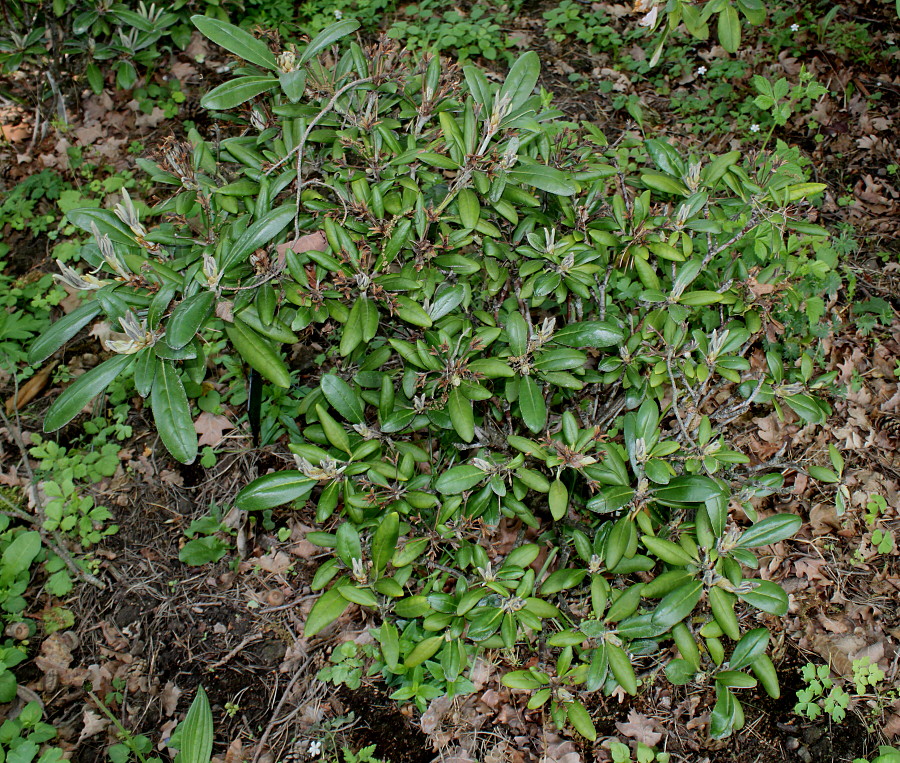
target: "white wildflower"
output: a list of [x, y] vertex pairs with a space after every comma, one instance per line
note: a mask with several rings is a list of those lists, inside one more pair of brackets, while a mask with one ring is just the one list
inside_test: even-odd
[[696, 73], [697, 76], [702, 76], [706, 74], [708, 70], [706, 66], [701, 65], [697, 68]]
[[322, 745], [321, 741], [316, 740], [310, 742], [307, 751], [309, 756], [314, 757], [321, 755], [322, 751]]
[[760, 131], [760, 125], [755, 123], [751, 124], [749, 130], [753, 133], [759, 133]]
[[333, 13], [336, 20], [340, 20], [343, 18], [343, 14], [342, 10], [338, 9], [335, 9]]
[[790, 30], [793, 32], [798, 32], [800, 28], [799, 24], [795, 23], [790, 26]]

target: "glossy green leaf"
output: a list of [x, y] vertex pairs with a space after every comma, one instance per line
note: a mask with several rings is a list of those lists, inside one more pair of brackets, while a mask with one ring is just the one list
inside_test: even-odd
[[178, 372], [171, 362], [163, 361], [158, 364], [151, 394], [151, 406], [157, 431], [163, 443], [175, 459], [186, 464], [192, 463], [196, 457], [198, 449], [198, 437], [191, 414], [186, 392]]
[[189, 343], [194, 337], [212, 312], [216, 299], [215, 293], [211, 291], [202, 291], [182, 301], [173, 311], [166, 325], [165, 342], [173, 349], [180, 349]]
[[331, 588], [318, 598], [311, 609], [304, 628], [304, 636], [308, 638], [315, 635], [339, 618], [349, 607], [351, 602], [343, 596], [337, 588]]
[[303, 52], [299, 59], [299, 64], [304, 64], [342, 38], [356, 31], [359, 27], [359, 22], [354, 19], [343, 19], [327, 26], [314, 36]]
[[371, 557], [375, 573], [381, 573], [387, 566], [395, 552], [400, 529], [400, 520], [397, 512], [389, 512], [382, 520], [373, 536], [371, 547]]
[[737, 594], [740, 599], [765, 612], [781, 617], [788, 613], [788, 598], [786, 593], [778, 584], [771, 581], [753, 581], [758, 584], [753, 590]]
[[483, 481], [485, 477], [485, 472], [475, 466], [468, 464], [463, 464], [451, 468], [439, 476], [434, 485], [436, 491], [443, 495], [455, 495], [471, 489]]
[[228, 248], [221, 269], [226, 270], [232, 265], [240, 262], [256, 250], [273, 242], [294, 218], [297, 210], [293, 204], [288, 204], [274, 209], [248, 227], [240, 237]]
[[661, 627], [670, 628], [688, 616], [695, 608], [699, 602], [703, 592], [703, 585], [701, 581], [693, 581], [680, 586], [668, 594], [657, 604], [652, 617], [653, 624]]
[[609, 663], [609, 667], [620, 686], [630, 695], [635, 695], [637, 691], [637, 681], [632, 664], [626, 653], [622, 648], [611, 643], [606, 643], [606, 649]]
[[528, 51], [520, 56], [513, 64], [500, 90], [499, 97], [501, 103], [508, 103], [508, 112], [513, 112], [520, 108], [531, 96], [540, 75], [540, 57], [533, 51]]
[[352, 453], [348, 434], [344, 427], [338, 422], [320, 405], [316, 405], [315, 408], [320, 423], [329, 442], [335, 447], [345, 452], [349, 455]]
[[95, 224], [101, 235], [106, 234], [112, 241], [132, 246], [136, 245], [135, 236], [128, 226], [119, 219], [111, 210], [95, 208], [80, 208], [66, 211], [66, 218], [76, 226], [89, 234], [93, 232], [92, 228]]
[[464, 396], [459, 388], [454, 388], [449, 395], [447, 410], [450, 416], [454, 429], [463, 441], [471, 443], [474, 438], [474, 417], [473, 413], [472, 402]]
[[742, 533], [736, 545], [740, 548], [752, 548], [771, 544], [791, 537], [801, 528], [802, 520], [799, 516], [787, 514], [779, 514], [764, 518]]
[[118, 355], [107, 360], [79, 377], [61, 393], [48, 410], [44, 422], [44, 432], [50, 432], [58, 430], [74, 418], [95, 397], [106, 389], [113, 380], [125, 373], [134, 360], [134, 355]]
[[545, 401], [540, 387], [533, 377], [525, 376], [519, 380], [519, 404], [523, 421], [530, 430], [535, 433], [542, 432], [546, 426], [547, 416], [547, 410]]
[[588, 347], [593, 348], [601, 348], [619, 346], [624, 340], [624, 333], [621, 328], [609, 322], [599, 320], [578, 322], [569, 324], [557, 330], [552, 336], [555, 343], [574, 348]]
[[719, 40], [723, 48], [730, 53], [735, 53], [740, 46], [741, 38], [741, 29], [740, 20], [736, 8], [730, 3], [726, 3], [719, 15], [718, 20], [718, 32]]
[[408, 668], [412, 668], [421, 664], [436, 654], [444, 642], [444, 638], [442, 635], [427, 638], [417, 644], [404, 661], [404, 665]]
[[689, 475], [674, 478], [666, 485], [655, 488], [653, 494], [656, 501], [664, 505], [683, 503], [702, 503], [709, 499], [714, 497], [721, 493], [721, 487], [711, 478], [700, 475]]
[[23, 531], [16, 536], [5, 549], [2, 556], [2, 568], [5, 575], [11, 575], [10, 581], [14, 578], [28, 570], [41, 549], [41, 537], [37, 531]]
[[585, 708], [578, 700], [566, 704], [568, 721], [579, 734], [590, 741], [595, 741], [597, 737], [597, 732], [593, 722], [589, 714]]
[[80, 306], [56, 322], [37, 337], [30, 347], [27, 360], [30, 365], [37, 365], [45, 360], [72, 338], [100, 312], [101, 307], [98, 301], [90, 301]]
[[508, 173], [510, 178], [514, 182], [534, 187], [552, 194], [562, 196], [570, 196], [574, 194], [576, 186], [566, 174], [556, 169], [520, 158], [519, 163]]
[[234, 25], [209, 16], [196, 15], [191, 17], [191, 21], [200, 32], [213, 42], [242, 59], [258, 66], [276, 71], [278, 67], [274, 56], [268, 46], [245, 31]]
[[223, 111], [231, 109], [257, 96], [274, 88], [279, 84], [279, 80], [273, 77], [244, 76], [231, 79], [208, 92], [201, 98], [200, 104], [203, 108], [216, 111]]
[[362, 424], [364, 420], [364, 413], [361, 399], [351, 386], [335, 374], [329, 373], [321, 377], [320, 384], [321, 389], [329, 403], [344, 419], [353, 424]]
[[751, 665], [757, 658], [765, 652], [770, 636], [768, 629], [764, 628], [756, 628], [745, 633], [735, 647], [729, 661], [730, 667], [734, 670], [740, 670]]
[[299, 499], [308, 495], [317, 484], [300, 471], [292, 470], [287, 470], [263, 475], [241, 489], [235, 498], [235, 507], [244, 510], [261, 510], [273, 508]]
[[561, 480], [557, 479], [550, 485], [548, 498], [550, 511], [553, 518], [558, 521], [566, 515], [568, 507], [568, 492], [565, 486]]

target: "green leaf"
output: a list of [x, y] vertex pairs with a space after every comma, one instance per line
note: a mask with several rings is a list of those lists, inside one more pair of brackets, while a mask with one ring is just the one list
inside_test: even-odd
[[702, 503], [718, 495], [721, 491], [721, 487], [711, 478], [700, 475], [688, 475], [674, 478], [666, 485], [655, 488], [653, 494], [656, 501], [664, 505], [683, 503]]
[[570, 196], [575, 193], [576, 187], [569, 177], [560, 170], [519, 157], [519, 162], [508, 174], [511, 181], [517, 183], [531, 186], [555, 195]]
[[741, 535], [737, 544], [737, 548], [752, 548], [771, 544], [791, 537], [801, 528], [802, 520], [799, 516], [787, 514], [778, 514], [766, 518], [756, 523]]
[[464, 76], [470, 92], [475, 102], [481, 106], [484, 114], [489, 115], [493, 100], [491, 88], [482, 70], [476, 66], [471, 65], [463, 67]]
[[299, 102], [305, 92], [306, 76], [306, 72], [301, 69], [279, 73], [279, 81], [282, 91], [291, 103], [295, 103]]
[[597, 731], [588, 712], [582, 704], [576, 700], [567, 704], [567, 717], [573, 728], [582, 736], [591, 741], [595, 741], [597, 737]]
[[621, 648], [611, 643], [607, 643], [606, 647], [610, 669], [621, 687], [630, 695], [635, 695], [637, 691], [637, 681], [632, 664], [625, 651]]
[[272, 242], [294, 219], [297, 209], [295, 205], [287, 204], [272, 210], [247, 228], [237, 241], [233, 243], [224, 258], [222, 265], [222, 270], [226, 270], [232, 265], [242, 261], [247, 256], [258, 249]]
[[94, 300], [80, 306], [56, 322], [40, 334], [30, 347], [27, 362], [31, 365], [35, 365], [45, 360], [74, 336], [100, 312], [100, 303]]
[[452, 423], [455, 430], [465, 442], [471, 442], [474, 438], [474, 419], [472, 402], [464, 396], [459, 388], [454, 388], [450, 394], [448, 400], [448, 411]]
[[182, 463], [191, 464], [196, 457], [198, 449], [198, 438], [191, 415], [187, 395], [179, 374], [171, 363], [165, 361], [158, 364], [151, 394], [151, 406], [157, 430], [163, 443], [174, 458]]
[[745, 633], [735, 647], [729, 661], [730, 667], [734, 670], [740, 670], [751, 665], [757, 658], [765, 652], [770, 636], [769, 631], [765, 628], [756, 628]]
[[213, 291], [203, 291], [185, 299], [174, 309], [166, 325], [165, 342], [173, 349], [177, 350], [187, 345], [195, 336], [211, 313], [215, 304], [216, 296]]
[[523, 420], [528, 428], [535, 433], [542, 432], [546, 425], [547, 415], [546, 404], [541, 389], [532, 376], [525, 376], [520, 379], [519, 386], [519, 404]]
[[797, 394], [783, 398], [784, 402], [797, 414], [808, 423], [824, 424], [826, 420], [826, 415], [824, 410], [814, 398], [808, 395], [801, 394]]
[[242, 76], [228, 81], [218, 86], [204, 95], [201, 99], [200, 104], [205, 109], [216, 111], [224, 111], [235, 107], [262, 93], [272, 89], [279, 84], [279, 80], [273, 77]]
[[676, 685], [684, 685], [692, 681], [697, 671], [689, 662], [683, 659], [677, 658], [671, 660], [666, 664], [665, 669], [666, 676], [670, 682]]
[[459, 191], [456, 199], [459, 210], [460, 220], [463, 227], [468, 230], [472, 230], [478, 225], [480, 217], [480, 204], [477, 195], [471, 189], [465, 188]]
[[597, 495], [587, 501], [586, 507], [591, 511], [599, 513], [610, 513], [618, 510], [630, 503], [635, 494], [635, 490], [627, 486], [614, 485], [602, 488]]
[[339, 587], [338, 589], [342, 597], [353, 603], [366, 607], [375, 608], [378, 606], [378, 600], [373, 591], [367, 588], [363, 588], [351, 585], [348, 585]]
[[455, 495], [471, 489], [485, 479], [485, 472], [475, 466], [468, 464], [463, 464], [451, 468], [439, 476], [434, 485], [435, 490], [442, 495]]
[[777, 584], [771, 581], [753, 581], [757, 583], [754, 589], [748, 592], [737, 594], [740, 599], [765, 612], [782, 617], [788, 612], [788, 597], [784, 590]]
[[304, 50], [299, 59], [300, 66], [305, 63], [340, 39], [350, 34], [358, 29], [360, 25], [358, 21], [354, 19], [344, 19], [328, 26], [321, 30], [310, 42]]
[[213, 743], [213, 720], [211, 710], [205, 690], [200, 686], [180, 729], [180, 740], [179, 763], [210, 763]]
[[354, 390], [342, 378], [330, 373], [323, 376], [320, 381], [320, 386], [325, 397], [333, 408], [351, 424], [362, 424], [364, 420], [364, 413], [361, 400]]
[[373, 536], [370, 555], [376, 573], [382, 572], [387, 566], [394, 554], [399, 536], [400, 524], [398, 512], [389, 512], [381, 522]]
[[18, 534], [2, 553], [2, 565], [4, 576], [13, 578], [28, 570], [41, 548], [41, 541], [40, 534], [36, 531], [26, 531]]
[[660, 627], [670, 628], [682, 620], [692, 612], [701, 598], [703, 590], [703, 585], [701, 581], [693, 581], [677, 588], [665, 596], [659, 603], [653, 613], [652, 618], [653, 625]]
[[317, 404], [315, 408], [326, 437], [333, 446], [345, 452], [349, 455], [352, 454], [348, 435], [343, 426], [330, 416], [323, 406]]
[[581, 348], [581, 347], [602, 348], [620, 345], [624, 340], [624, 333], [621, 328], [609, 322], [601, 321], [583, 321], [569, 324], [558, 330], [553, 335], [554, 342], [568, 347]]
[[436, 654], [444, 642], [444, 637], [441, 635], [428, 638], [418, 643], [404, 661], [404, 665], [408, 668], [412, 668], [421, 664]]
[[89, 234], [93, 232], [92, 223], [96, 226], [100, 234], [107, 234], [112, 241], [132, 246], [136, 245], [134, 234], [127, 225], [120, 220], [111, 210], [94, 208], [80, 208], [67, 211], [65, 216], [69, 221]]
[[106, 389], [110, 383], [126, 371], [134, 360], [134, 355], [118, 355], [107, 360], [79, 377], [61, 393], [48, 410], [44, 422], [44, 432], [52, 432], [58, 430], [72, 420], [95, 397]]
[[668, 175], [661, 173], [651, 172], [647, 172], [641, 175], [641, 180], [646, 187], [676, 196], [688, 196], [690, 193], [686, 186]]
[[734, 53], [739, 49], [741, 38], [741, 29], [740, 20], [737, 11], [734, 6], [728, 3], [719, 14], [718, 21], [718, 35], [723, 48], [730, 53]]
[[693, 559], [681, 546], [674, 542], [648, 535], [642, 535], [642, 544], [655, 556], [666, 563], [679, 566], [684, 566], [698, 563], [697, 560]]
[[240, 58], [261, 67], [277, 71], [278, 67], [274, 56], [267, 45], [235, 25], [205, 15], [196, 15], [191, 17], [191, 21], [201, 33], [212, 41]]
[[511, 352], [516, 356], [521, 356], [526, 353], [529, 334], [529, 326], [521, 314], [517, 312], [512, 312], [507, 316], [505, 327], [507, 337]]
[[500, 682], [505, 686], [515, 689], [528, 690], [528, 691], [536, 689], [545, 683], [537, 678], [531, 670], [520, 670], [518, 671], [510, 671], [503, 675]]
[[316, 601], [311, 609], [304, 628], [304, 636], [308, 638], [318, 633], [333, 622], [345, 612], [351, 603], [348, 599], [342, 596], [338, 588], [334, 587], [322, 594]]
[[558, 521], [566, 515], [568, 506], [568, 492], [562, 480], [556, 479], [550, 486], [548, 498], [550, 511], [553, 519]]
[[738, 705], [738, 701], [730, 690], [717, 682], [716, 688], [717, 700], [711, 713], [709, 734], [712, 738], [719, 739], [729, 736], [738, 725], [738, 720], [743, 714]]
[[502, 86], [499, 94], [501, 102], [505, 101], [509, 103], [507, 113], [515, 112], [530, 98], [540, 76], [540, 57], [533, 51], [528, 51], [519, 57], [512, 66]]
[[836, 483], [840, 482], [840, 477], [835, 472], [828, 468], [816, 465], [811, 465], [806, 469], [813, 478], [821, 482], [832, 483]]
[[309, 494], [317, 483], [298, 470], [287, 470], [264, 475], [256, 479], [240, 491], [235, 498], [235, 506], [242, 510], [261, 510], [268, 509], [303, 498]]

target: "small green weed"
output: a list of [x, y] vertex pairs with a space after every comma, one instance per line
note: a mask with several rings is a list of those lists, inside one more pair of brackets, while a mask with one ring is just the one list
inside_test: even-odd
[[813, 721], [824, 712], [830, 716], [833, 721], [838, 723], [842, 721], [846, 715], [846, 711], [850, 703], [850, 695], [838, 684], [834, 683], [830, 676], [831, 671], [828, 665], [816, 665], [808, 663], [802, 667], [801, 676], [808, 686], [797, 693], [798, 701], [794, 708], [794, 712]]

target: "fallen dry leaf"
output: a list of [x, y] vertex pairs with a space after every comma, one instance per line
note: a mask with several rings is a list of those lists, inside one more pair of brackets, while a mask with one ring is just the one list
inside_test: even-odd
[[196, 431], [199, 436], [198, 443], [199, 447], [208, 446], [214, 447], [220, 444], [224, 437], [224, 431], [229, 430], [234, 428], [228, 418], [222, 415], [216, 415], [204, 410], [193, 423]]
[[298, 253], [302, 253], [310, 251], [317, 251], [324, 252], [328, 250], [326, 238], [323, 232], [318, 231], [313, 233], [302, 236], [294, 240], [276, 246], [279, 262], [283, 263], [286, 252], [290, 250]]
[[655, 746], [662, 738], [662, 733], [655, 730], [655, 725], [653, 721], [645, 715], [634, 710], [630, 710], [628, 716], [628, 723], [616, 722], [616, 727], [620, 733], [634, 739], [651, 747]]
[[91, 709], [84, 710], [82, 718], [83, 727], [79, 736], [77, 744], [80, 744], [87, 739], [105, 730], [110, 725], [110, 720]]
[[178, 700], [183, 692], [173, 682], [169, 681], [165, 685], [162, 691], [160, 700], [165, 715], [172, 716], [176, 712]]
[[58, 361], [53, 361], [44, 367], [21, 386], [17, 393], [9, 398], [6, 403], [6, 413], [9, 417], [17, 409], [21, 409], [35, 398], [44, 388], [48, 383], [51, 373], [58, 363]]

